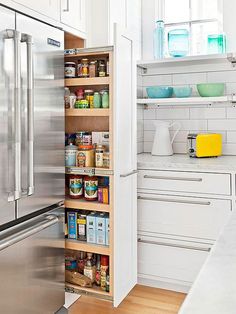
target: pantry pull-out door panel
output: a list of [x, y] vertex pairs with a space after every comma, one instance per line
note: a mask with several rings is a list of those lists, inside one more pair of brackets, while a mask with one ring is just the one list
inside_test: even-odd
[[137, 282], [137, 185], [136, 138], [136, 120], [135, 97], [136, 73], [136, 65], [134, 57], [135, 53], [135, 49], [134, 42], [131, 35], [120, 29], [118, 25], [115, 25], [114, 74], [114, 145], [117, 148], [114, 153], [114, 249], [114, 306], [118, 306], [127, 295]]

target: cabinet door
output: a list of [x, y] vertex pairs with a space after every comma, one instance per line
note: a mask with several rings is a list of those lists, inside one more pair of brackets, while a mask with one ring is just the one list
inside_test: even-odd
[[61, 22], [65, 24], [82, 32], [85, 32], [85, 21], [86, 13], [85, 4], [85, 0], [62, 0], [61, 3]]
[[136, 166], [137, 168], [136, 155], [136, 118], [135, 99], [136, 69], [134, 55], [135, 48], [131, 35], [123, 31], [115, 24], [114, 80], [114, 95], [113, 99], [114, 103], [114, 166], [114, 229], [114, 306], [118, 306], [137, 282], [137, 190], [136, 192], [137, 183]]
[[38, 1], [26, 0], [16, 0], [14, 1], [37, 12], [44, 15], [54, 19], [58, 21], [60, 20], [60, 0], [42, 0]]

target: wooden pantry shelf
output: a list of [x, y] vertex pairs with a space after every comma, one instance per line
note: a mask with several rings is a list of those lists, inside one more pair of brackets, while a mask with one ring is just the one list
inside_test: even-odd
[[65, 81], [65, 86], [69, 87], [76, 86], [83, 86], [100, 85], [109, 85], [110, 83], [110, 77], [95, 77], [93, 78], [66, 78]]
[[68, 291], [73, 291], [74, 293], [90, 295], [94, 295], [105, 299], [110, 300], [112, 299], [112, 295], [111, 292], [108, 292], [101, 290], [101, 288], [97, 286], [93, 285], [93, 287], [91, 288], [87, 288], [83, 287], [73, 284], [66, 282], [66, 289], [70, 290]]
[[236, 96], [232, 95], [227, 95], [229, 96], [211, 97], [196, 97], [176, 98], [145, 98], [137, 99], [137, 104], [144, 104], [149, 105], [147, 104], [166, 105], [174, 105], [189, 104], [187, 105], [196, 104], [204, 104], [221, 103], [225, 103], [230, 102], [232, 103], [236, 101]]
[[65, 244], [65, 248], [68, 249], [80, 251], [87, 252], [104, 255], [110, 255], [110, 250], [109, 246], [105, 246], [93, 244], [85, 242], [80, 241], [78, 240], [66, 239]]
[[65, 111], [65, 115], [68, 116], [75, 116], [73, 117], [79, 116], [90, 117], [94, 116], [95, 117], [102, 117], [109, 116], [110, 112], [110, 110], [108, 109], [66, 109]]
[[105, 212], [109, 213], [110, 211], [110, 205], [96, 202], [87, 201], [83, 199], [78, 199], [74, 200], [70, 199], [66, 199], [64, 204], [66, 208], [80, 209], [92, 211]]

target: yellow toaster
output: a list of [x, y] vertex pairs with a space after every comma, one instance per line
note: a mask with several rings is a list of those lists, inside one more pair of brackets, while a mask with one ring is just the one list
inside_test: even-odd
[[189, 156], [192, 157], [216, 157], [222, 155], [222, 135], [220, 134], [207, 133], [205, 134], [189, 134], [188, 137], [188, 148]]

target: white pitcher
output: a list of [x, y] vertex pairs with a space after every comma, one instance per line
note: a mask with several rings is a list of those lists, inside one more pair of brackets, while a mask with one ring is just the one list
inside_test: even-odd
[[[154, 124], [155, 124], [156, 130], [153, 144], [152, 149], [152, 155], [161, 156], [168, 156], [173, 155], [173, 150], [172, 146], [173, 142], [181, 127], [180, 123], [176, 122], [172, 123], [170, 123], [166, 121], [155, 121]], [[170, 133], [169, 130], [173, 125], [178, 125], [178, 128], [171, 139]]]

